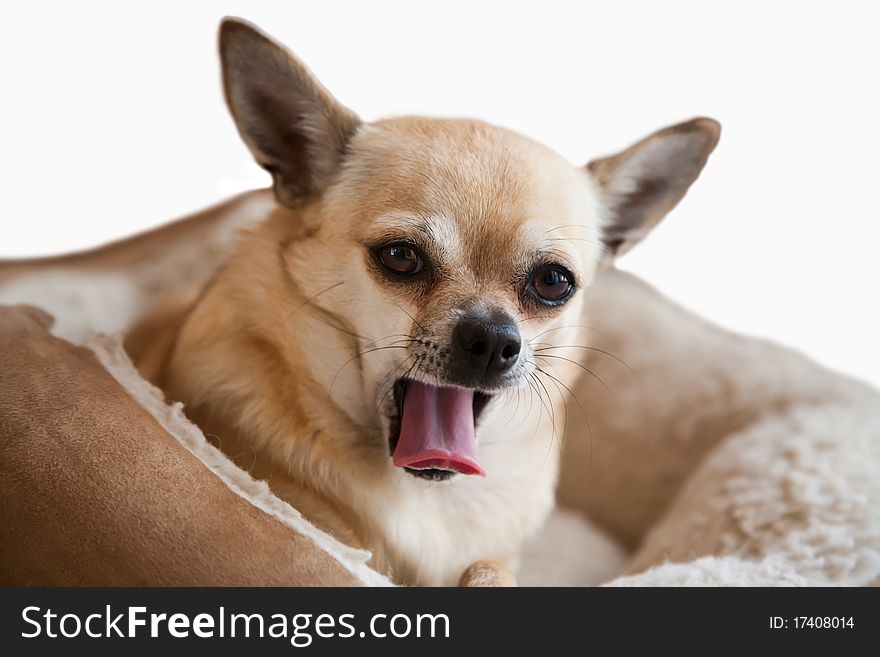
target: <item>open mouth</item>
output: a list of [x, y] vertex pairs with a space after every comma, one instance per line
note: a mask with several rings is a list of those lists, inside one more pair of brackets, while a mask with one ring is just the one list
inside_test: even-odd
[[408, 379], [399, 379], [394, 386], [396, 415], [392, 417], [389, 441], [393, 463], [414, 476], [435, 481], [447, 480], [456, 474], [486, 475], [476, 458], [476, 443], [475, 434], [477, 420], [491, 398], [486, 394], [468, 388], [435, 386]]

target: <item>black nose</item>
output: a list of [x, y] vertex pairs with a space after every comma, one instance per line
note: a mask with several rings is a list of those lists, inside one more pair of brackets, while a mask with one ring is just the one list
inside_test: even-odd
[[521, 349], [521, 338], [512, 318], [503, 313], [496, 312], [491, 314], [469, 314], [462, 318], [456, 326], [453, 333], [453, 342], [458, 354], [459, 372], [466, 383], [473, 384], [490, 381], [510, 370], [517, 360]]

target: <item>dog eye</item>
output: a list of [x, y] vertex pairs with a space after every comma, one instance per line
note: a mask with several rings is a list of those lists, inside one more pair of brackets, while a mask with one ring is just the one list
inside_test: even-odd
[[385, 268], [396, 275], [412, 276], [422, 271], [424, 267], [424, 261], [417, 251], [412, 246], [405, 244], [392, 244], [380, 248], [378, 252], [378, 259]]
[[530, 284], [531, 288], [541, 301], [553, 305], [563, 302], [572, 292], [574, 288], [573, 276], [561, 266], [544, 266], [533, 272]]

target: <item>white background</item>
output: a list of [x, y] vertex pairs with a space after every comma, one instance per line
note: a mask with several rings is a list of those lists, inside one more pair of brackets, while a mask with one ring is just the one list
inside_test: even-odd
[[153, 2], [19, 2], [5, 4], [0, 32], [0, 257], [64, 252], [101, 243], [166, 221], [268, 180], [242, 147], [222, 102], [215, 45], [216, 24], [225, 13], [247, 17], [289, 45], [339, 98], [367, 119], [404, 113], [481, 117], [533, 136], [578, 163], [621, 148], [661, 126], [701, 114], [718, 118], [724, 126], [721, 143], [692, 192], [647, 241], [620, 262], [684, 304], [725, 326], [795, 345], [828, 365], [880, 382], [878, 287], [880, 280], [880, 174], [877, 155], [880, 139], [878, 19], [870, 2], [655, 2], [396, 2]]

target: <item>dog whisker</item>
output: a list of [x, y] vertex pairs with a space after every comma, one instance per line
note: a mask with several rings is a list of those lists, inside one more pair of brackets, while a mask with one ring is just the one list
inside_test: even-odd
[[532, 341], [548, 333], [573, 328], [577, 328], [595, 332], [602, 335], [602, 332], [590, 326], [579, 324], [570, 324], [554, 327], [545, 330], [528, 339], [530, 345]]
[[[310, 297], [307, 298], [287, 316], [287, 321], [289, 319], [303, 308], [307, 306], [320, 296], [344, 284], [344, 281], [340, 281], [323, 289]], [[298, 285], [296, 289], [299, 289]]]
[[571, 359], [559, 356], [551, 355], [543, 355], [535, 354], [534, 358], [551, 359], [556, 359], [568, 362], [578, 367], [587, 373], [596, 380], [611, 397], [616, 402], [617, 400], [614, 394], [603, 380], [596, 374], [586, 366]]
[[426, 334], [429, 333], [422, 324], [417, 321], [407, 310], [400, 305], [395, 302], [391, 302], [396, 306], [408, 317], [409, 317], [416, 326], [418, 326], [421, 331]]
[[592, 431], [590, 422], [587, 414], [580, 400], [566, 384], [560, 380], [539, 367], [535, 365], [537, 371], [546, 376], [554, 380], [565, 389], [568, 393], [576, 402], [584, 419], [588, 432], [589, 457], [588, 462], [588, 470], [591, 468], [593, 456]]
[[[567, 434], [568, 422], [568, 405], [564, 395], [559, 385], [558, 380], [551, 378], [551, 381], [560, 397], [563, 407], [563, 419], [562, 434], [558, 438], [558, 444], [561, 452]], [[536, 366], [537, 373], [545, 373], [545, 372]]]
[[581, 224], [566, 224], [557, 226], [547, 230], [546, 232], [549, 233], [568, 228], [573, 228], [577, 229], [590, 230], [600, 234], [604, 234], [604, 231], [600, 228], [594, 226], [590, 226]]
[[554, 238], [548, 238], [552, 241], [558, 241], [575, 242], [575, 241], [591, 243], [597, 245], [601, 250], [605, 251], [609, 250], [606, 244], [600, 241], [586, 238], [568, 237], [556, 237]]
[[[552, 427], [552, 435], [559, 443], [559, 437], [557, 429], [555, 410], [551, 394], [544, 383], [536, 375], [536, 380], [544, 391], [547, 397], [548, 414], [550, 415]], [[532, 364], [538, 372], [542, 371], [533, 363]]]
[[396, 367], [394, 369], [389, 377], [390, 383], [388, 387], [379, 399], [374, 416], [377, 417], [382, 409], [382, 406], [387, 396], [393, 389], [397, 379], [394, 375], [410, 358], [414, 357], [415, 359], [407, 371], [401, 378], [407, 378], [422, 360], [423, 356], [410, 355], [406, 358]]
[[398, 345], [395, 344], [391, 345], [376, 347], [359, 352], [347, 360], [337, 371], [334, 376], [328, 389], [328, 393], [331, 397], [332, 395], [333, 388], [337, 379], [344, 368], [351, 363], [362, 358], [364, 355], [390, 349], [408, 349], [410, 345]]
[[[530, 414], [531, 415], [534, 405], [535, 394], [538, 396], [539, 401], [541, 401], [540, 391], [534, 381], [534, 375], [529, 372], [528, 382], [531, 392], [530, 399], [531, 397]], [[544, 407], [542, 402], [538, 409], [538, 417], [536, 421], [536, 425], [531, 437], [531, 439], [534, 439], [540, 427], [540, 422], [543, 415], [543, 411]]]
[[[627, 368], [631, 373], [636, 374], [636, 372], [626, 361], [614, 354], [600, 348], [584, 345], [550, 345], [551, 346], [531, 349], [534, 352], [546, 351], [552, 349], [580, 349], [594, 351], [608, 356], [619, 362]], [[548, 343], [537, 343], [540, 344], [550, 344]]]
[[[538, 386], [539, 383], [546, 393], [546, 387], [541, 383], [534, 372], [529, 373], [530, 385], [538, 396], [541, 405], [535, 431], [532, 436], [533, 439], [541, 425], [540, 421], [543, 414], [543, 409], [548, 407], [548, 416], [551, 418], [552, 430], [549, 438], [547, 450], [541, 464], [541, 468], [545, 465], [550, 454], [555, 440], [556, 440], [555, 415], [551, 412], [552, 406], [552, 399], [549, 407], [545, 404], [544, 399]], [[531, 380], [535, 382], [533, 386]]]

